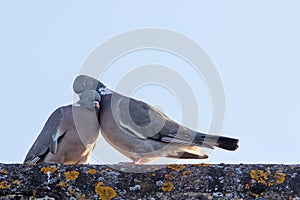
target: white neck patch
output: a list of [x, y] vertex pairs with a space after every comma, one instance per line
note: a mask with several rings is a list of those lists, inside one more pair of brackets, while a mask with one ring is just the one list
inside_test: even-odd
[[101, 88], [97, 91], [99, 91], [100, 95], [104, 95], [113, 94], [113, 93], [110, 89], [106, 88]]
[[81, 105], [80, 106], [79, 101], [76, 102], [71, 105], [75, 107], [80, 107]]

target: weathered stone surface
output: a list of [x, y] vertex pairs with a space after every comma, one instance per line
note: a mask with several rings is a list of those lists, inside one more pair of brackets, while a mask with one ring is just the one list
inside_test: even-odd
[[300, 165], [228, 165], [224, 164], [214, 165], [205, 164], [179, 165], [164, 165], [160, 166], [150, 165], [137, 166], [131, 165], [75, 165], [41, 164], [33, 166], [14, 164], [0, 164], [0, 199], [114, 199], [146, 199], [150, 200], [159, 199], [253, 199], [296, 199], [300, 200]]

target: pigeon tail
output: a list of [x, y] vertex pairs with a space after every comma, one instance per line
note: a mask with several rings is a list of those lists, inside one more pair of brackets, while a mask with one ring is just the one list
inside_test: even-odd
[[238, 139], [226, 137], [222, 136], [205, 134], [197, 132], [195, 137], [194, 142], [198, 144], [202, 144], [203, 146], [212, 148], [215, 146], [226, 150], [233, 151], [237, 149], [238, 147]]

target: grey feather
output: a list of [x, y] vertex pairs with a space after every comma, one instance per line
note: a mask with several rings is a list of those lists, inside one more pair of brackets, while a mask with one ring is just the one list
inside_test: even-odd
[[154, 107], [146, 103], [117, 93], [107, 88], [99, 81], [91, 77], [81, 75], [74, 80], [73, 88], [76, 93], [84, 92], [86, 89], [95, 88], [101, 96], [101, 107], [99, 117], [101, 132], [106, 140], [115, 148], [126, 156], [132, 159], [136, 163], [145, 163], [150, 161], [154, 158], [161, 157], [168, 157], [191, 158], [203, 159], [207, 157], [201, 148], [203, 147], [210, 148], [219, 147], [228, 150], [235, 150], [238, 146], [238, 139], [222, 137], [197, 132], [179, 124]]
[[37, 157], [38, 158], [39, 158], [37, 161], [43, 158], [50, 149], [52, 153], [56, 153], [55, 143], [57, 143], [57, 140], [53, 140], [53, 139], [58, 131], [61, 120], [63, 116], [61, 108], [57, 108], [51, 115], [48, 119], [43, 128], [41, 132], [27, 154], [25, 158], [25, 164], [26, 162], [35, 161]]
[[94, 147], [99, 133], [99, 125], [97, 116], [99, 111], [98, 106], [101, 99], [99, 94], [94, 90], [85, 90], [80, 97], [80, 101], [71, 105], [61, 107], [55, 110], [50, 116], [42, 130], [26, 156], [24, 163], [34, 164], [38, 162], [52, 162], [73, 164], [76, 163], [87, 163]]

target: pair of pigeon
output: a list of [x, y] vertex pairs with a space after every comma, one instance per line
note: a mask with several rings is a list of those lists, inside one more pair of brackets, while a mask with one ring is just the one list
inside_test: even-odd
[[100, 129], [103, 136], [108, 143], [124, 155], [131, 159], [134, 164], [141, 164], [149, 162], [160, 157], [164, 157], [186, 159], [204, 159], [209, 157], [203, 151], [203, 147], [208, 148], [218, 147], [223, 149], [232, 151], [238, 149], [238, 139], [196, 132], [173, 121], [167, 116], [149, 104], [124, 96], [109, 89], [102, 83], [96, 79], [86, 75], [78, 75], [74, 81], [73, 86], [74, 92], [79, 95], [79, 101], [71, 105], [58, 108], [51, 114], [44, 127], [26, 156], [24, 163], [33, 164], [41, 162], [73, 164], [88, 163], [89, 159], [94, 148], [99, 134]]

